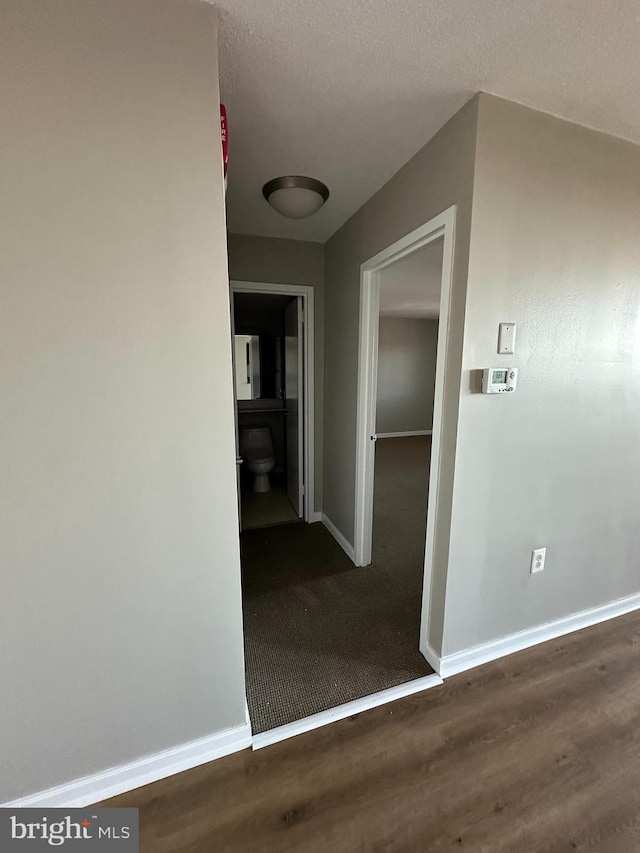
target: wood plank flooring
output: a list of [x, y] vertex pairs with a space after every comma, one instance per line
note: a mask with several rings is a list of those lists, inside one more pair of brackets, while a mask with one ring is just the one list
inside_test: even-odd
[[558, 853], [578, 851], [605, 853], [639, 853], [640, 837], [640, 614], [630, 614], [448, 679], [444, 685], [254, 753], [247, 750], [110, 800], [103, 805], [140, 806], [142, 853], [401, 853], [464, 850], [476, 853]]

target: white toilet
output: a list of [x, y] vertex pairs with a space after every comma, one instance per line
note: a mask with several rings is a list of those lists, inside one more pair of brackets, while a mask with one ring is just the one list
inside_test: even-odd
[[271, 432], [268, 426], [241, 428], [240, 435], [240, 451], [249, 471], [255, 475], [253, 491], [259, 493], [269, 492], [271, 488], [268, 474], [275, 468], [275, 457]]

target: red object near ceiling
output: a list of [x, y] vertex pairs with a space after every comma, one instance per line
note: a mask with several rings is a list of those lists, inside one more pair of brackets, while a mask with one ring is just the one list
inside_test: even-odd
[[221, 139], [225, 186], [226, 191], [228, 164], [228, 137], [227, 118], [226, 107], [222, 104], [220, 104]]

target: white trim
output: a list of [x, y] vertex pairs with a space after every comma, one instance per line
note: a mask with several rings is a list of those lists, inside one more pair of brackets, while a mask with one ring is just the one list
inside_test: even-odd
[[552, 622], [546, 623], [536, 627], [515, 633], [507, 637], [439, 658], [435, 655], [435, 660], [431, 660], [427, 650], [421, 646], [422, 653], [437, 672], [445, 678], [561, 636], [574, 632], [640, 609], [640, 594], [635, 594], [602, 606], [579, 612]]
[[322, 522], [323, 518], [323, 515], [321, 511], [315, 511], [312, 518], [310, 520], [311, 523], [315, 523]]
[[425, 641], [420, 644], [420, 651], [435, 672], [442, 677], [441, 669], [442, 665], [442, 659], [435, 651], [428, 642]]
[[[460, 381], [459, 368], [451, 367], [451, 360], [456, 363], [455, 353], [450, 353], [450, 329], [453, 288], [456, 212], [454, 205], [442, 214], [444, 236], [442, 278], [437, 348], [431, 452], [426, 526], [425, 551], [420, 637], [428, 641], [430, 637], [430, 613], [433, 605], [432, 592], [436, 538], [436, 521], [440, 513], [441, 492], [440, 488], [443, 465], [452, 473], [455, 459], [444, 460], [441, 453], [441, 444], [443, 436], [443, 404], [445, 387], [459, 385]], [[435, 605], [443, 609], [446, 585], [442, 584], [442, 599]], [[442, 565], [437, 567], [442, 576], [448, 572], [448, 566]], [[449, 536], [450, 522], [441, 534]]]
[[286, 739], [329, 724], [353, 715], [442, 684], [442, 679], [436, 675], [429, 675], [332, 708], [316, 714], [253, 736], [252, 748], [256, 750], [271, 745]]
[[0, 805], [0, 808], [61, 808], [84, 807], [184, 771], [251, 746], [251, 732], [250, 725], [246, 722], [239, 726], [147, 756], [128, 763]]
[[357, 417], [354, 561], [357, 566], [369, 565], [371, 561], [373, 517], [374, 467], [375, 450], [371, 437], [375, 435], [378, 359], [378, 331], [380, 276], [381, 270], [440, 238], [444, 238], [435, 387], [429, 493], [432, 498], [428, 503], [423, 606], [423, 630], [426, 625], [424, 616], [429, 607], [434, 533], [439, 491], [438, 486], [442, 421], [442, 404], [448, 345], [450, 305], [452, 288], [456, 206], [453, 206], [385, 249], [361, 265], [359, 352], [358, 375]]
[[415, 431], [394, 432], [382, 433], [376, 433], [376, 439], [393, 438], [397, 438], [417, 436], [423, 436], [432, 435], [432, 430], [419, 430]]
[[322, 512], [321, 521], [347, 555], [353, 562], [354, 559], [354, 551], [353, 546], [338, 529], [332, 521]]
[[304, 475], [305, 485], [304, 518], [308, 523], [315, 517], [315, 460], [315, 439], [314, 435], [315, 415], [315, 378], [314, 309], [314, 287], [309, 285], [294, 285], [230, 280], [230, 293], [262, 293], [274, 295], [302, 296], [304, 317], [304, 362]]
[[[420, 637], [422, 650], [429, 637], [429, 618], [432, 605], [432, 588], [437, 518], [440, 511], [440, 477], [443, 464], [441, 453], [444, 391], [446, 384], [459, 383], [460, 376], [453, 376], [449, 358], [450, 314], [453, 284], [456, 209], [454, 205], [361, 265], [359, 358], [358, 373], [354, 560], [357, 567], [371, 563], [372, 542], [375, 442], [370, 439], [375, 433], [378, 356], [378, 330], [380, 275], [382, 269], [438, 239], [444, 239], [434, 400], [428, 510], [427, 514]], [[447, 566], [438, 566], [438, 571], [445, 572]], [[454, 460], [448, 459], [445, 464], [452, 466]], [[443, 601], [437, 604], [444, 607]]]

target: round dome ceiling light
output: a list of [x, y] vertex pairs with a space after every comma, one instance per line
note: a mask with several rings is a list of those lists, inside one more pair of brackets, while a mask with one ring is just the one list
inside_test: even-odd
[[283, 176], [268, 181], [263, 188], [263, 194], [268, 203], [279, 213], [287, 218], [300, 219], [305, 218], [314, 214], [319, 210], [329, 197], [329, 191], [326, 185], [320, 181], [306, 176]]

